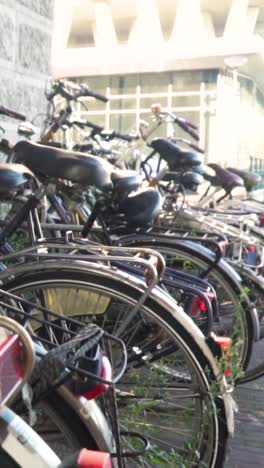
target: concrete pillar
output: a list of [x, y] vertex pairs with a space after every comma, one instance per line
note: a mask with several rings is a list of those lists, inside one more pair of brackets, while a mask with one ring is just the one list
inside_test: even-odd
[[237, 80], [228, 75], [223, 75], [219, 74], [217, 84], [216, 122], [216, 129], [214, 155], [215, 161], [216, 162], [224, 166], [233, 161], [235, 166], [239, 168], [237, 159], [238, 153], [238, 139], [240, 116], [240, 92]]
[[227, 19], [224, 31], [224, 36], [227, 37], [241, 36], [245, 35], [245, 27], [247, 22], [248, 8], [249, 0], [232, 0], [232, 2]]
[[[47, 103], [44, 93], [47, 77], [51, 74], [50, 64], [53, 11], [53, 0], [0, 0], [0, 19], [1, 23], [0, 34], [0, 52], [1, 72], [0, 77], [1, 103], [19, 112], [25, 113], [28, 119], [34, 118], [37, 114], [46, 112]], [[13, 143], [18, 139], [17, 130], [18, 122], [10, 119], [3, 119], [0, 115], [0, 123], [6, 130], [4, 137], [8, 139]], [[40, 119], [35, 123], [40, 125]]]
[[73, 10], [74, 4], [70, 1], [60, 0], [56, 0], [54, 6], [54, 17], [59, 19], [54, 23], [52, 39], [52, 63], [56, 63], [60, 56], [62, 52], [66, 49], [67, 45], [72, 24]]
[[155, 0], [136, 0], [137, 10], [137, 17], [131, 30], [128, 41], [129, 45], [134, 45], [143, 48], [147, 46], [152, 48], [155, 53], [155, 46], [163, 43], [163, 37], [160, 22], [158, 9]]
[[204, 43], [209, 37], [214, 36], [214, 28], [209, 14], [201, 12], [201, 0], [178, 0], [178, 3], [175, 20], [172, 32], [171, 40], [176, 43], [181, 45], [182, 48], [192, 49], [198, 45]]
[[204, 28], [204, 36], [206, 36], [209, 38], [214, 38], [215, 36], [215, 32], [213, 23], [212, 16], [209, 12], [202, 12], [202, 17]]
[[246, 30], [249, 34], [253, 34], [254, 32], [258, 17], [260, 10], [260, 8], [254, 7], [248, 9], [246, 26]]
[[94, 12], [95, 18], [93, 28], [94, 38], [96, 47], [105, 48], [111, 47], [117, 45], [117, 39], [110, 6], [108, 2], [104, 0], [94, 0]]

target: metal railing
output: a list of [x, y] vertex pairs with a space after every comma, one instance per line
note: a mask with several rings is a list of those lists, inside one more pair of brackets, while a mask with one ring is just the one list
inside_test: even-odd
[[[151, 116], [151, 103], [162, 101], [162, 106], [167, 111], [180, 114], [189, 113], [194, 113], [194, 119], [197, 123], [200, 129], [200, 141], [202, 145], [205, 140], [205, 117], [207, 112], [215, 112], [214, 103], [216, 96], [216, 90], [207, 90], [204, 82], [200, 84], [200, 90], [194, 91], [177, 92], [173, 91], [173, 84], [168, 84], [167, 91], [147, 93], [143, 92], [140, 85], [135, 86], [135, 93], [123, 94], [113, 94], [110, 87], [106, 87], [105, 94], [109, 100], [104, 109], [85, 110], [83, 106], [78, 102], [76, 106], [76, 112], [79, 118], [87, 118], [91, 119], [98, 116], [102, 118], [101, 124], [107, 129], [111, 129], [111, 116], [117, 116], [122, 122], [122, 116], [129, 115], [134, 115], [134, 128], [139, 128], [140, 120], [148, 115]], [[179, 106], [175, 105], [177, 98], [193, 98], [193, 105]], [[91, 101], [91, 98], [82, 98], [81, 100], [88, 108]], [[149, 100], [149, 106], [146, 108], [146, 100]], [[169, 126], [167, 126], [167, 134], [170, 131]], [[128, 130], [126, 127], [121, 130]], [[119, 109], [117, 104], [119, 100]], [[131, 101], [128, 105], [128, 100]]]

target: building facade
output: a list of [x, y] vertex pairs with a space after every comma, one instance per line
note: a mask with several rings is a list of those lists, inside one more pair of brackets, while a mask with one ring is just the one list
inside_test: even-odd
[[[46, 113], [46, 102], [44, 92], [47, 79], [51, 72], [51, 43], [53, 19], [53, 0], [0, 0], [0, 20], [1, 24], [0, 35], [0, 60], [1, 72], [0, 76], [1, 98], [1, 104], [23, 113], [31, 120], [39, 114]], [[5, 138], [10, 138], [13, 142], [17, 137], [17, 123], [8, 119], [4, 119], [0, 117], [6, 131]], [[38, 125], [38, 119], [35, 123]]]
[[[89, 113], [79, 107], [77, 110], [82, 117], [91, 117], [97, 122], [108, 127], [125, 130], [138, 127], [139, 121], [151, 118], [150, 106], [154, 102], [159, 102], [163, 108], [188, 118], [200, 127], [200, 144], [206, 147], [206, 160], [228, 164], [233, 163], [241, 167], [249, 167], [251, 157], [261, 159], [264, 152], [264, 144], [261, 137], [261, 131], [264, 115], [263, 102], [264, 92], [264, 6], [262, 0], [224, 0], [220, 2], [210, 0], [125, 0], [68, 0], [67, 5], [61, 0], [55, 0], [55, 24], [53, 52], [53, 74], [57, 77], [66, 76], [86, 81], [93, 88], [109, 96], [109, 102], [106, 106], [89, 100]], [[166, 133], [172, 129], [166, 128], [161, 130]]]

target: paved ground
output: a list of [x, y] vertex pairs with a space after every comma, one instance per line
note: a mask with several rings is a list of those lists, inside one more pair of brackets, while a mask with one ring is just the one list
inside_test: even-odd
[[225, 465], [225, 468], [264, 468], [264, 377], [258, 381], [241, 387], [236, 390], [235, 398], [238, 404], [239, 411], [236, 415], [236, 426], [235, 437], [230, 443], [229, 451]]

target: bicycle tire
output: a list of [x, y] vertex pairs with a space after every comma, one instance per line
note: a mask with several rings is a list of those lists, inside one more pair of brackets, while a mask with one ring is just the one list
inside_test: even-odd
[[[211, 282], [217, 293], [217, 284], [223, 285], [229, 297], [233, 300], [236, 305], [237, 316], [239, 320], [239, 340], [243, 335], [243, 347], [241, 346], [239, 352], [239, 358], [241, 366], [245, 372], [249, 363], [252, 353], [254, 340], [255, 320], [252, 315], [251, 304], [248, 298], [244, 296], [242, 286], [232, 276], [229, 271], [222, 267], [221, 261], [212, 267], [212, 259], [203, 252], [204, 248], [200, 250], [199, 245], [195, 247], [188, 243], [178, 242], [156, 238], [152, 239], [148, 237], [134, 235], [134, 238], [131, 236], [118, 239], [116, 243], [121, 246], [142, 247], [154, 248], [163, 255], [167, 265], [171, 267], [168, 258], [175, 258], [179, 256], [189, 262], [193, 263], [204, 271], [210, 270], [208, 274], [201, 277]], [[224, 329], [222, 334], [229, 337], [233, 332], [233, 324], [228, 329]], [[212, 329], [218, 334], [219, 327], [216, 322]], [[192, 270], [190, 274], [195, 274]], [[244, 300], [239, 299], [243, 296]], [[177, 269], [180, 267], [177, 265]]]
[[[140, 310], [140, 314], [144, 314], [144, 320], [149, 326], [148, 319], [153, 327], [156, 323], [166, 337], [173, 341], [173, 359], [174, 359], [176, 343], [181, 352], [180, 359], [185, 358], [190, 368], [188, 378], [194, 379], [199, 397], [199, 403], [195, 400], [195, 411], [193, 417], [194, 425], [186, 428], [195, 431], [197, 448], [189, 447], [188, 460], [189, 466], [199, 466], [205, 463], [209, 467], [221, 467], [224, 459], [228, 435], [223, 401], [219, 398], [213, 399], [210, 393], [211, 383], [208, 372], [212, 375], [212, 364], [198, 344], [194, 335], [183, 326], [177, 317], [183, 311], [177, 310], [177, 303], [173, 314], [151, 296]], [[74, 285], [80, 294], [81, 288], [87, 288], [91, 291], [97, 291], [100, 295], [107, 290], [111, 297], [122, 299], [125, 304], [135, 304], [141, 295], [141, 291], [132, 286], [127, 279], [119, 281], [113, 274], [109, 276], [102, 274], [102, 266], [96, 273], [87, 271], [87, 267], [68, 266], [55, 264], [51, 265], [51, 261], [42, 264], [44, 265], [34, 268], [42, 271], [28, 271], [11, 279], [4, 287], [10, 292], [22, 294], [28, 293], [32, 297], [34, 292], [55, 289], [66, 285], [69, 290], [69, 284]], [[176, 437], [177, 429], [177, 423], [180, 424], [179, 414], [177, 414], [177, 422], [173, 420], [173, 437]], [[152, 456], [160, 457], [161, 448], [152, 450]], [[201, 410], [201, 421], [196, 422], [196, 411]], [[169, 367], [167, 373], [172, 380], [175, 378]], [[162, 377], [164, 380], [164, 364], [160, 364]], [[198, 423], [202, 434], [193, 428]], [[181, 458], [182, 446], [175, 456]], [[193, 324], [184, 313], [184, 320], [189, 320], [191, 329]], [[170, 416], [166, 414], [167, 425], [170, 425]], [[129, 466], [144, 466], [144, 464], [132, 464], [131, 460]], [[165, 444], [164, 440], [169, 440], [167, 432], [162, 443]], [[152, 440], [156, 438], [150, 430], [150, 436]], [[136, 427], [141, 424], [140, 420], [135, 422]], [[171, 452], [171, 445], [168, 457], [173, 457]], [[126, 338], [125, 342], [127, 346], [130, 338]], [[130, 327], [129, 337], [133, 334]], [[143, 346], [139, 338], [138, 345]], [[164, 466], [168, 466], [167, 458]], [[183, 435], [179, 435], [180, 442]], [[132, 403], [132, 412], [135, 409]], [[163, 414], [158, 413], [161, 419]], [[135, 324], [138, 328], [138, 320]], [[123, 313], [120, 308], [119, 314]], [[180, 460], [177, 458], [177, 465]], [[188, 416], [185, 411], [184, 416]], [[206, 417], [210, 423], [206, 422]], [[188, 454], [184, 454], [185, 459]], [[145, 392], [147, 388], [143, 387]], [[77, 315], [81, 313], [77, 311]], [[71, 315], [76, 316], [76, 313]]]
[[264, 340], [264, 292], [262, 283], [259, 280], [257, 276], [256, 279], [249, 269], [243, 269], [238, 268], [238, 271], [241, 276], [246, 287], [248, 288], [251, 299], [255, 306], [258, 314], [259, 319], [260, 331], [260, 338], [254, 344], [253, 350], [246, 373], [236, 382], [241, 385], [242, 384], [251, 382], [256, 380], [264, 376], [264, 362], [263, 358]]

